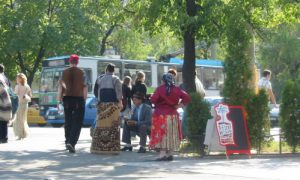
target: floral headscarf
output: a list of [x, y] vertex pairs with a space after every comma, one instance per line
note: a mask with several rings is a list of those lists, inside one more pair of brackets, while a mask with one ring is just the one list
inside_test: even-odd
[[173, 77], [173, 75], [169, 73], [165, 73], [167, 74], [164, 74], [162, 79], [164, 82], [166, 86], [166, 92], [167, 96], [169, 96], [171, 92], [171, 88], [173, 87], [175, 83]]

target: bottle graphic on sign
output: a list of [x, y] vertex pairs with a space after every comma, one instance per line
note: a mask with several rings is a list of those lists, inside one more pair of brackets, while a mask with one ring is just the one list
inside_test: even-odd
[[232, 120], [231, 122], [226, 115], [230, 113], [229, 107], [225, 104], [221, 104], [221, 103], [214, 107], [217, 114], [216, 124], [220, 142], [220, 144], [225, 146], [228, 145], [235, 145], [234, 136], [234, 132]]

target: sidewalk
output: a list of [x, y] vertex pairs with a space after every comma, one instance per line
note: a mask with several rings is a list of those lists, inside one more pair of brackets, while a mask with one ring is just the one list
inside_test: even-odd
[[[8, 144], [0, 144], [0, 179], [39, 179], [52, 178], [56, 180], [61, 179], [160, 179], [228, 179], [232, 180], [239, 179], [245, 180], [256, 179], [297, 179], [299, 169], [300, 169], [300, 157], [274, 158], [244, 159], [230, 159], [232, 160], [209, 158], [188, 158], [176, 156], [174, 162], [156, 162], [151, 160], [156, 159], [157, 153], [153, 152], [149, 152], [142, 154], [137, 154], [138, 147], [134, 148], [134, 152], [123, 152], [118, 155], [95, 155], [89, 153], [90, 141], [89, 132], [89, 128], [83, 128], [81, 136], [77, 146], [77, 154], [71, 154], [64, 150], [64, 145], [63, 128], [40, 128], [36, 127], [31, 129], [31, 136], [27, 139], [20, 141], [13, 140], [12, 129], [9, 129], [9, 136], [10, 140]], [[133, 144], [137, 145], [136, 140]]]

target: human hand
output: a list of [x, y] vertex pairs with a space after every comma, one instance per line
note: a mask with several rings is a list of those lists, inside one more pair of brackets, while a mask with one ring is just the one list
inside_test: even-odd
[[176, 109], [183, 108], [184, 106], [184, 104], [180, 103], [176, 106]]
[[133, 120], [126, 120], [127, 125], [130, 126], [136, 126], [137, 124], [137, 122]]

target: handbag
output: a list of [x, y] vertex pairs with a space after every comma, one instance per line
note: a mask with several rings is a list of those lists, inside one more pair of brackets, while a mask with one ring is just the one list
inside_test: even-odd
[[23, 101], [27, 103], [31, 102], [31, 98], [28, 94], [28, 90], [26, 86], [26, 91], [23, 97]]

